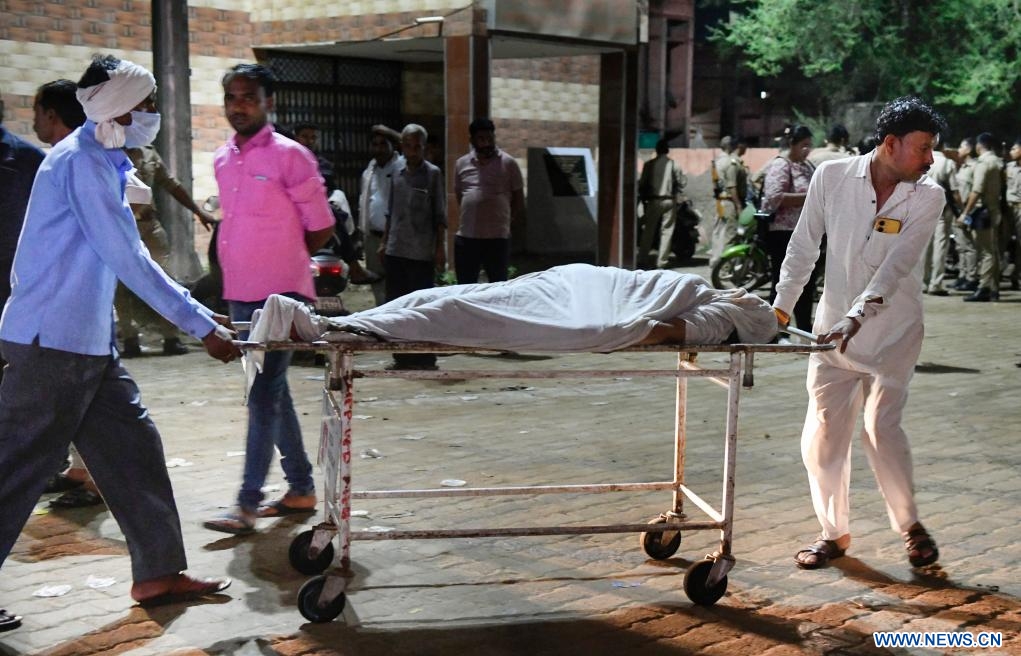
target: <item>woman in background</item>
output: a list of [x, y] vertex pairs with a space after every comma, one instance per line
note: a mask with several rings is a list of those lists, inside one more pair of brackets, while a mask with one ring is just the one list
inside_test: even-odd
[[[798, 125], [786, 127], [780, 147], [788, 149], [786, 153], [774, 158], [767, 166], [763, 185], [762, 210], [773, 213], [774, 218], [766, 228], [765, 244], [770, 263], [772, 282], [770, 297], [771, 304], [776, 296], [776, 286], [789, 241], [798, 222], [814, 169], [807, 157], [812, 148], [812, 133], [807, 127]], [[798, 329], [812, 331], [812, 310], [817, 275], [814, 270], [810, 279], [794, 308], [794, 318]]]

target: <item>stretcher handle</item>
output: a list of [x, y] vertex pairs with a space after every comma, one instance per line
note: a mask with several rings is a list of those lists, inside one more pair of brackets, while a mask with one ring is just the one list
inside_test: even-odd
[[788, 326], [787, 326], [782, 330], [791, 335], [798, 336], [809, 340], [813, 343], [818, 344], [820, 340], [816, 334], [808, 332]]

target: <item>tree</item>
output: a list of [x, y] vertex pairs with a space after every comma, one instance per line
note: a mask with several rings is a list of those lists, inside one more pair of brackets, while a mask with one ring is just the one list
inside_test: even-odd
[[976, 115], [1003, 109], [1015, 102], [1021, 79], [1021, 68], [1016, 62], [1021, 49], [1021, 0], [733, 0], [731, 19], [710, 29], [710, 39], [736, 55], [758, 76], [774, 77], [793, 70], [818, 84], [822, 95], [833, 103], [852, 101], [883, 101], [914, 92], [957, 113]]

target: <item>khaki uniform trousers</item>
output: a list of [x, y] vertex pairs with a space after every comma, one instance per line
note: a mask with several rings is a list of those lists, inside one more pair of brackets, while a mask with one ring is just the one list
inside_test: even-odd
[[992, 227], [972, 231], [975, 245], [978, 273], [978, 287], [987, 289], [991, 292], [998, 292], [1000, 279], [1000, 250], [998, 237], [1000, 230], [1001, 217], [999, 211], [992, 211], [991, 216]]
[[[123, 339], [138, 338], [141, 327], [145, 325], [153, 325], [164, 339], [178, 337], [178, 328], [153, 310], [142, 300], [119, 282], [115, 294], [115, 306], [117, 314], [118, 325]], [[166, 272], [169, 264], [170, 249], [168, 236], [159, 221], [154, 218], [145, 218], [136, 221], [141, 239], [155, 262]]]
[[923, 281], [926, 286], [926, 291], [931, 292], [942, 289], [946, 266], [946, 258], [948, 253], [950, 237], [953, 232], [954, 214], [949, 208], [945, 208], [941, 217], [936, 226], [934, 234], [928, 245], [924, 261]]
[[736, 236], [737, 230], [738, 209], [731, 199], [720, 199], [718, 203], [722, 216], [718, 217], [714, 226], [710, 240], [709, 266], [714, 266], [719, 260], [723, 252]]
[[[647, 260], [653, 244], [658, 234], [658, 249], [656, 263], [657, 268], [667, 268], [672, 250], [672, 242], [676, 218], [676, 202], [672, 199], [653, 199], [645, 202], [642, 224], [642, 231], [638, 254], [638, 264], [642, 267]], [[657, 225], [659, 229], [657, 234]]]

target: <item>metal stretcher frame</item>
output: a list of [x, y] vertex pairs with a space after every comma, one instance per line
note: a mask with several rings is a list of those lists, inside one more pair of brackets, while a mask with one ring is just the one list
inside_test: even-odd
[[[832, 345], [801, 344], [663, 345], [630, 347], [612, 352], [676, 352], [676, 369], [501, 370], [497, 371], [398, 371], [354, 369], [355, 354], [364, 352], [495, 353], [499, 351], [426, 343], [364, 341], [238, 343], [244, 348], [272, 351], [281, 350], [313, 351], [327, 355], [319, 456], [325, 479], [324, 521], [293, 539], [288, 559], [299, 572], [315, 576], [304, 584], [298, 594], [299, 611], [312, 622], [329, 622], [345, 611], [347, 586], [353, 577], [350, 550], [351, 540], [379, 540], [620, 533], [639, 532], [645, 554], [654, 559], [668, 559], [679, 547], [683, 530], [720, 530], [720, 549], [691, 565], [685, 575], [684, 590], [692, 602], [710, 606], [725, 594], [728, 573], [736, 563], [731, 551], [733, 528], [735, 476], [740, 388], [753, 386], [754, 355], [758, 353], [804, 353], [833, 349]], [[672, 481], [593, 484], [353, 491], [352, 484], [352, 418], [354, 414], [353, 380], [362, 377], [421, 379], [471, 379], [494, 378], [523, 379], [646, 377], [676, 377], [674, 472]], [[351, 531], [351, 501], [358, 499], [460, 497], [641, 491], [672, 490], [673, 507], [648, 523], [422, 530]], [[728, 390], [724, 440], [722, 495], [719, 510], [684, 484], [687, 378], [706, 378]], [[695, 363], [698, 353], [728, 353], [730, 363], [724, 368], [705, 369]], [[685, 514], [685, 499], [709, 518], [694, 522]], [[358, 622], [353, 610], [347, 607], [349, 623]], [[339, 541], [340, 552], [335, 559], [333, 538]], [[810, 339], [816, 336], [791, 330]]]

